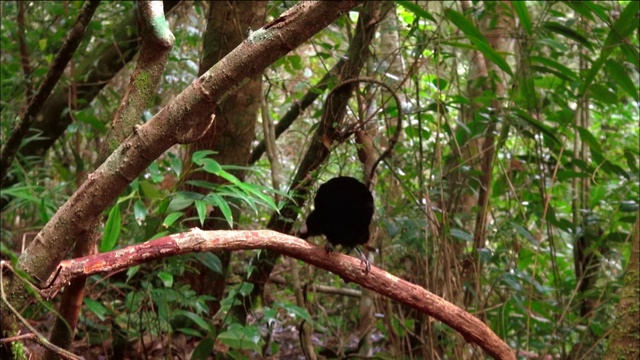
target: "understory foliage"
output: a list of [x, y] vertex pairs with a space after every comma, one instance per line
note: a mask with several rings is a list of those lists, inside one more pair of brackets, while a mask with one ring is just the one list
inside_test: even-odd
[[[391, 134], [400, 129], [400, 140], [389, 157], [378, 165], [372, 188], [376, 205], [368, 251], [374, 253], [373, 265], [421, 286], [479, 317], [522, 358], [548, 355], [579, 359], [600, 359], [606, 349], [631, 252], [632, 230], [639, 214], [638, 5], [632, 1], [539, 2], [396, 2], [370, 48], [371, 57], [361, 76], [385, 81], [401, 100], [400, 109], [387, 90], [374, 83], [360, 83], [347, 109], [346, 128], [374, 114], [364, 127], [373, 135], [377, 154], [387, 147]], [[375, 315], [369, 332], [360, 328], [362, 289], [331, 274], [298, 262], [300, 282], [305, 286], [306, 308], [295, 302], [291, 259], [279, 259], [262, 298], [248, 304], [246, 319], [230, 309], [246, 302], [255, 286], [247, 280], [255, 269], [256, 252], [233, 253], [223, 300], [197, 293], [179, 279], [194, 270], [188, 265], [196, 261], [215, 273], [223, 273], [221, 260], [213, 253], [188, 254], [129, 268], [124, 272], [90, 277], [72, 351], [89, 357], [112, 352], [125, 343], [126, 352], [162, 358], [164, 349], [202, 360], [215, 351], [236, 358], [300, 356], [298, 336], [290, 331], [304, 322], [314, 325], [316, 352], [332, 358], [355, 350], [362, 335], [371, 340], [370, 356], [385, 358], [460, 358], [472, 353], [483, 359], [481, 351], [465, 345], [450, 328], [378, 295], [369, 305]], [[313, 103], [276, 139], [278, 189], [273, 187], [272, 164], [265, 155], [250, 164], [220, 165], [209, 150], [188, 154], [183, 146], [174, 146], [137, 177], [103, 215], [98, 251], [105, 252], [188, 230], [191, 223], [203, 224], [214, 207], [233, 229], [265, 229], [269, 220], [293, 194], [288, 189], [323, 113], [325, 96], [339, 81], [335, 75]], [[2, 189], [2, 260], [13, 260], [98, 165], [98, 150], [128, 85], [136, 57], [91, 97], [74, 86], [98, 60], [82, 56], [119, 38], [119, 20], [135, 11], [134, 2], [102, 2], [58, 87], [71, 88], [62, 115], [72, 119], [51, 145], [39, 145], [38, 140], [51, 136], [54, 127], [32, 128], [9, 171], [10, 180]], [[20, 2], [2, 2], [1, 130], [4, 143], [28, 101], [27, 96], [37, 88], [83, 3], [72, 2], [33, 2], [24, 7], [24, 21], [17, 21]], [[278, 122], [294, 103], [302, 99], [347, 52], [359, 13], [353, 10], [262, 73], [264, 104], [257, 120]], [[176, 39], [162, 81], [139, 123], [146, 122], [197, 77], [208, 4], [185, 2], [166, 14]], [[316, 186], [339, 174], [364, 179], [355, 136], [333, 145], [330, 159], [314, 174], [314, 189], [294, 221], [297, 230], [311, 210]], [[21, 314], [45, 334], [55, 318], [59, 300], [33, 302]], [[275, 18], [293, 4], [288, 1], [267, 4], [267, 21]], [[207, 172], [226, 180], [222, 184], [189, 179], [190, 172]], [[263, 127], [257, 125], [254, 146], [264, 138]], [[501, 37], [507, 45], [496, 49], [495, 37]], [[402, 113], [402, 129], [395, 128], [397, 114]], [[210, 308], [213, 299], [221, 303], [217, 313]], [[326, 293], [315, 284], [335, 288]], [[308, 240], [324, 246], [324, 238]]]

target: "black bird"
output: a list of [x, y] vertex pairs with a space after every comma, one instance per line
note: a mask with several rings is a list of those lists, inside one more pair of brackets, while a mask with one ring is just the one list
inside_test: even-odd
[[364, 244], [369, 240], [369, 227], [374, 211], [374, 203], [372, 194], [362, 182], [352, 177], [341, 176], [332, 179], [320, 186], [314, 200], [314, 209], [308, 217], [305, 225], [298, 235], [305, 240], [310, 236], [325, 235], [329, 244], [326, 248], [327, 252], [333, 252], [333, 246], [340, 245], [350, 250], [355, 249], [360, 254], [368, 272], [371, 265], [356, 246]]

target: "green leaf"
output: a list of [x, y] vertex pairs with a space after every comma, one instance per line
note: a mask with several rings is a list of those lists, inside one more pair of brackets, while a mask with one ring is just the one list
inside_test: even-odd
[[190, 180], [185, 183], [198, 187], [199, 187], [210, 190], [216, 190], [220, 185], [209, 181], [201, 180]]
[[487, 40], [477, 27], [474, 26], [465, 16], [460, 13], [456, 11], [451, 9], [446, 9], [445, 14], [446, 18], [450, 21], [465, 34], [468, 38], [474, 38], [488, 44]]
[[191, 198], [186, 195], [185, 192], [178, 192], [176, 196], [171, 199], [166, 210], [167, 211], [173, 212], [181, 210], [191, 206], [196, 199]]
[[478, 50], [473, 45], [465, 43], [450, 41], [446, 41], [442, 42], [442, 45], [446, 45], [463, 49], [472, 50]]
[[[582, 91], [583, 93], [587, 91], [599, 71], [616, 47], [621, 46], [628, 47], [625, 40], [625, 39], [630, 33], [632, 31], [637, 28], [637, 21], [635, 18], [640, 10], [640, 2], [636, 1], [630, 1], [620, 15], [613, 25], [603, 45], [599, 58], [594, 62], [585, 79]], [[630, 47], [637, 54], [637, 50], [632, 47]], [[637, 55], [635, 57], [635, 62], [637, 62]]]
[[156, 186], [149, 181], [147, 180], [142, 180], [144, 181], [140, 181], [139, 186], [142, 191], [143, 195], [147, 198], [154, 200], [163, 198], [164, 196], [156, 187]]
[[169, 227], [173, 225], [175, 222], [177, 220], [182, 216], [185, 214], [182, 212], [173, 212], [166, 216], [163, 222], [163, 224], [165, 227]]
[[38, 207], [38, 211], [40, 216], [41, 221], [44, 223], [48, 222], [50, 219], [49, 213], [47, 210], [47, 205], [44, 197], [40, 199], [40, 203]]
[[455, 228], [450, 230], [450, 233], [452, 237], [462, 241], [469, 242], [473, 241], [473, 237], [467, 232], [461, 229], [457, 229]]
[[134, 214], [135, 218], [139, 225], [141, 225], [145, 220], [148, 214], [147, 210], [142, 201], [138, 200], [134, 203]]
[[[176, 331], [178, 331], [190, 336], [196, 337], [197, 338], [201, 338], [203, 337], [202, 333], [194, 329], [186, 328], [177, 328]], [[192, 355], [191, 359], [195, 359], [196, 358]], [[200, 344], [202, 343], [201, 341]], [[197, 346], [196, 349], [198, 348]], [[194, 352], [195, 354], [195, 349]]]
[[603, 152], [599, 142], [595, 137], [589, 130], [585, 128], [580, 126], [576, 126], [577, 129], [580, 135], [580, 139], [587, 144], [592, 151], [596, 151], [600, 153], [602, 153]]
[[510, 224], [516, 231], [519, 234], [529, 241], [534, 245], [538, 245], [538, 242], [532, 234], [525, 228], [519, 224], [518, 224], [514, 222], [510, 222]]
[[103, 238], [100, 244], [100, 252], [106, 252], [110, 251], [114, 249], [120, 234], [121, 230], [121, 214], [120, 209], [118, 204], [116, 203], [112, 208], [109, 213], [108, 218], [105, 225]]
[[530, 68], [532, 72], [537, 73], [545, 73], [552, 74], [561, 79], [565, 81], [569, 81], [573, 79], [567, 77], [563, 74], [553, 69], [543, 66], [535, 65], [531, 65]]
[[239, 199], [249, 206], [253, 211], [257, 213], [257, 208], [255, 203], [252, 198], [248, 197], [247, 194], [236, 186], [225, 186], [222, 191], [219, 192], [220, 195], [224, 197], [230, 197], [234, 198]]
[[277, 210], [278, 208], [272, 198], [262, 193], [260, 188], [252, 184], [244, 183], [239, 183], [238, 186], [249, 194], [253, 195], [261, 200], [266, 204], [273, 210]]
[[535, 56], [531, 56], [530, 59], [533, 62], [544, 65], [548, 67], [552, 68], [565, 77], [569, 78], [573, 80], [577, 79], [577, 75], [569, 68], [550, 58], [546, 57]]
[[608, 174], [613, 174], [621, 176], [627, 179], [631, 179], [631, 175], [619, 166], [613, 163], [606, 159], [602, 152], [597, 151], [592, 148], [591, 153], [594, 163], [596, 163], [599, 170], [604, 170]]
[[211, 355], [214, 347], [215, 341], [208, 337], [199, 342], [199, 343], [196, 347], [191, 355], [191, 360], [203, 360], [208, 359]]
[[238, 287], [237, 291], [241, 296], [245, 297], [251, 294], [254, 288], [254, 283], [244, 282]]
[[301, 57], [298, 55], [290, 55], [286, 57], [286, 58], [290, 64], [293, 69], [299, 71], [303, 69], [302, 64]]
[[607, 87], [601, 84], [592, 84], [589, 89], [590, 95], [594, 101], [597, 101], [604, 104], [613, 105], [618, 103], [618, 96]]
[[166, 288], [171, 288], [173, 285], [174, 279], [172, 274], [168, 272], [162, 271], [158, 273], [158, 277], [160, 278], [163, 283], [163, 286]]
[[215, 333], [215, 329], [204, 319], [200, 316], [192, 312], [184, 310], [177, 310], [176, 312], [176, 316], [181, 315], [186, 317], [192, 321], [202, 329], [211, 334]]
[[238, 178], [231, 174], [221, 169], [220, 170], [217, 174], [219, 176], [225, 179], [231, 183], [235, 185], [238, 185], [242, 183]]
[[195, 206], [198, 216], [201, 226], [205, 225], [204, 224], [205, 219], [207, 215], [206, 202], [202, 200], [195, 200]]
[[171, 167], [175, 175], [178, 177], [181, 175], [182, 171], [183, 168], [181, 159], [177, 156], [172, 153], [168, 153], [169, 159], [170, 159]]
[[211, 155], [216, 154], [216, 152], [212, 150], [201, 150], [193, 153], [192, 157], [192, 161], [196, 164], [198, 165], [202, 165], [203, 164], [202, 160], [206, 158], [207, 156]]
[[216, 161], [212, 159], [207, 158], [202, 160], [203, 169], [207, 172], [215, 175], [219, 175], [220, 172], [223, 171], [219, 163]]
[[549, 128], [541, 122], [535, 119], [525, 112], [520, 109], [515, 110], [517, 116], [523, 120], [535, 129], [547, 136], [548, 138], [552, 139], [555, 143], [560, 144], [560, 142], [555, 135], [553, 130]]
[[92, 111], [75, 111], [74, 119], [91, 126], [96, 129], [100, 133], [106, 133], [107, 129], [106, 125], [95, 116]]
[[[9, 196], [28, 201], [37, 204], [41, 202], [42, 198], [40, 194], [44, 189], [38, 186], [14, 186], [16, 187], [4, 188], [2, 190], [2, 195]], [[35, 192], [37, 194], [31, 194]]]
[[100, 303], [90, 298], [86, 297], [83, 299], [84, 303], [90, 311], [96, 315], [101, 321], [105, 321], [106, 317], [106, 315], [110, 313], [110, 311], [104, 306]]
[[513, 6], [514, 10], [518, 17], [521, 25], [527, 34], [527, 35], [531, 35], [532, 31], [532, 25], [528, 10], [526, 6], [526, 2], [522, 1], [515, 1], [510, 4]]
[[594, 18], [590, 8], [584, 3], [588, 3], [584, 1], [567, 1], [563, 3], [568, 6], [574, 10], [577, 13], [590, 20], [594, 20]]
[[447, 9], [445, 12], [446, 18], [450, 21], [464, 33], [468, 37], [471, 42], [487, 59], [495, 64], [503, 71], [513, 77], [513, 72], [508, 64], [501, 55], [496, 52], [489, 44], [484, 35], [464, 16], [455, 10]]
[[583, 172], [579, 172], [570, 170], [559, 170], [556, 175], [557, 179], [560, 180], [567, 180], [575, 178], [589, 178], [590, 176], [591, 175]]
[[164, 179], [164, 172], [160, 169], [157, 161], [153, 161], [148, 168], [148, 173], [150, 176], [152, 181], [157, 184], [161, 183]]
[[168, 234], [170, 232], [166, 231], [162, 231], [160, 232], [155, 234], [148, 239], [148, 240], [152, 240], [160, 238]]
[[419, 17], [425, 18], [435, 23], [437, 22], [436, 19], [419, 5], [413, 2], [408, 1], [404, 0], [396, 0], [395, 2], [414, 14]]
[[513, 73], [510, 67], [504, 58], [497, 52], [487, 43], [474, 38], [470, 38], [470, 39], [482, 54], [490, 61], [497, 65], [501, 70], [510, 75], [513, 76]]
[[306, 321], [311, 324], [313, 324], [313, 320], [307, 310], [301, 307], [292, 304], [280, 302], [278, 301], [273, 304], [272, 307], [277, 308], [281, 308], [285, 310], [290, 314], [294, 315]]
[[205, 197], [204, 201], [209, 204], [218, 207], [222, 213], [230, 228], [233, 228], [233, 214], [229, 205], [222, 197], [217, 194], [210, 194]]
[[559, 23], [550, 21], [543, 24], [544, 28], [553, 32], [557, 33], [566, 37], [572, 39], [585, 47], [593, 52], [593, 48], [591, 44], [588, 39], [581, 34], [574, 30]]
[[634, 83], [629, 76], [626, 70], [619, 62], [610, 59], [606, 61], [606, 66], [607, 72], [610, 78], [615, 81], [617, 85], [621, 87], [628, 95], [636, 101], [638, 101], [638, 91]]
[[638, 157], [637, 150], [635, 149], [626, 148], [624, 151], [624, 155], [627, 165], [631, 170], [632, 172], [637, 173], [639, 172], [638, 161]]
[[235, 323], [229, 326], [228, 330], [223, 332], [218, 335], [217, 340], [235, 349], [244, 350], [261, 351], [259, 344], [261, 338], [259, 330], [255, 325], [245, 326]]
[[215, 254], [208, 252], [202, 253], [197, 253], [193, 255], [195, 259], [215, 273], [221, 274], [223, 273], [222, 269], [222, 265], [220, 260]]
[[136, 265], [129, 268], [126, 273], [127, 277], [125, 282], [128, 282], [140, 269], [140, 265]]
[[[639, 208], [639, 204], [634, 200], [628, 200], [626, 201], [622, 201], [620, 204], [620, 210], [623, 212], [637, 212]], [[633, 223], [633, 221], [630, 222]]]

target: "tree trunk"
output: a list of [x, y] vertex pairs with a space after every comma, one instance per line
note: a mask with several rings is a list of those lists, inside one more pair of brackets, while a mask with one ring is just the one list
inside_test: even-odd
[[[240, 90], [227, 97], [214, 112], [215, 120], [213, 124], [201, 139], [189, 146], [188, 156], [184, 163], [190, 163], [192, 153], [202, 150], [212, 150], [217, 153], [212, 156], [219, 164], [247, 165], [251, 149], [251, 143], [254, 139], [256, 118], [260, 107], [261, 89], [261, 76], [254, 76]], [[221, 2], [214, 1], [210, 3], [207, 27], [204, 37], [203, 57], [200, 66], [200, 75], [216, 63], [246, 38], [248, 29], [258, 29], [263, 25], [267, 3], [260, 1]], [[217, 299], [209, 303], [212, 315], [219, 311], [219, 304], [224, 294], [225, 284], [231, 253], [226, 252], [217, 254], [222, 265], [222, 274], [215, 273], [200, 263], [190, 264], [196, 270], [185, 275], [185, 280], [197, 293], [212, 295]], [[201, 227], [206, 230], [216, 230], [229, 229], [228, 223], [218, 208], [213, 208], [203, 226], [193, 221], [192, 226]], [[206, 172], [189, 172], [185, 180], [201, 180], [219, 184], [226, 183], [224, 179]], [[185, 185], [185, 189], [198, 192], [208, 192], [204, 188]], [[238, 207], [232, 207], [235, 220], [239, 215]], [[242, 179], [245, 173], [237, 171], [233, 174]], [[190, 166], [185, 166], [186, 171], [192, 170]], [[189, 216], [195, 215], [192, 209]]]

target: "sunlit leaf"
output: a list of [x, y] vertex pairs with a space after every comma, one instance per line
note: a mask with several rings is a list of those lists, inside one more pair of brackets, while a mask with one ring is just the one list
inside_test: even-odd
[[196, 164], [199, 165], [203, 165], [202, 160], [206, 158], [207, 156], [211, 155], [216, 154], [216, 152], [212, 150], [201, 150], [193, 153], [192, 157], [192, 161]]
[[173, 225], [175, 222], [177, 220], [185, 214], [182, 212], [173, 212], [166, 216], [163, 222], [163, 224], [165, 227], [169, 227]]
[[414, 2], [402, 0], [396, 0], [395, 2], [405, 8], [419, 17], [422, 17], [429, 20], [436, 23], [436, 19], [418, 4]]
[[515, 1], [510, 4], [513, 6], [514, 10], [517, 15], [521, 25], [527, 34], [531, 36], [532, 30], [532, 25], [531, 21], [527, 7], [526, 2], [522, 1]]
[[171, 273], [163, 271], [162, 271], [158, 273], [158, 277], [162, 280], [163, 284], [164, 287], [169, 288], [173, 287], [173, 276]]

